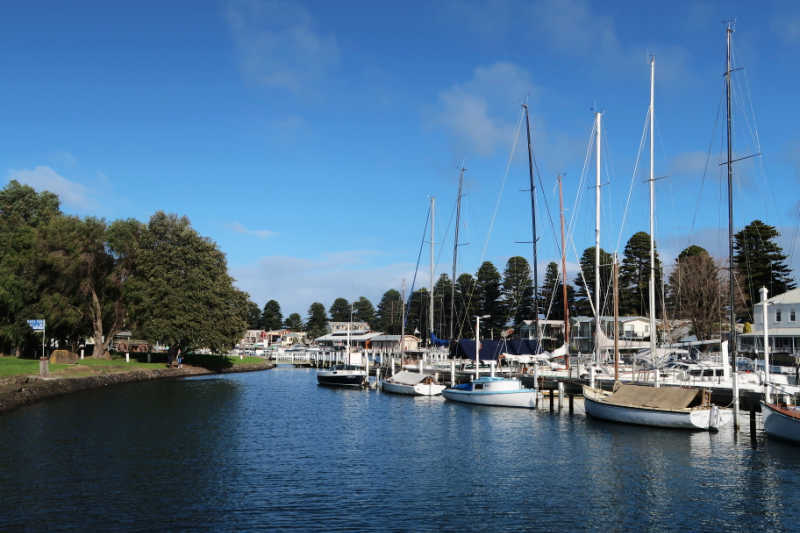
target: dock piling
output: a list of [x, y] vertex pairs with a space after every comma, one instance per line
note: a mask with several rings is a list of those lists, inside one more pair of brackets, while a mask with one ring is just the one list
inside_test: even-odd
[[549, 408], [551, 413], [555, 412], [554, 411], [554, 390], [555, 390], [552, 386], [548, 389], [549, 391]]
[[753, 448], [757, 448], [756, 429], [756, 415], [755, 406], [751, 405], [750, 412], [749, 410], [750, 432], [751, 444]]
[[558, 395], [559, 393], [558, 402], [558, 407], [559, 411], [561, 411], [563, 402], [564, 390], [564, 382], [559, 380], [558, 385]]
[[569, 413], [570, 415], [574, 414], [574, 394], [569, 394], [568, 399], [569, 397]]

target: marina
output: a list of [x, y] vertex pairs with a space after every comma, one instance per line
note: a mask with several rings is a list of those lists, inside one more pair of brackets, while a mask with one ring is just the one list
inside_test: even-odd
[[[74, 394], [17, 410], [0, 418], [0, 444], [4, 449], [0, 481], [6, 492], [0, 503], [0, 528], [7, 530], [45, 522], [67, 529], [183, 529], [200, 520], [210, 529], [221, 531], [249, 529], [360, 530], [485, 530], [490, 521], [493, 529], [572, 530], [579, 523], [593, 529], [654, 530], [793, 530], [800, 517], [800, 463], [794, 446], [768, 439], [759, 431], [755, 450], [746, 434], [690, 432], [612, 424], [585, 417], [580, 399], [575, 400], [574, 411], [489, 408], [448, 402], [439, 397], [407, 397], [379, 392], [317, 387], [314, 370], [281, 366], [267, 372], [132, 384]], [[43, 482], [62, 489], [47, 493], [47, 505], [41, 505]]]

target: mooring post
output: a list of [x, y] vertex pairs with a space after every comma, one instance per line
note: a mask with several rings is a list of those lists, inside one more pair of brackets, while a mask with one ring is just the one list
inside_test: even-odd
[[558, 385], [558, 391], [559, 395], [558, 400], [558, 406], [559, 412], [562, 408], [563, 399], [564, 391], [564, 382], [559, 380]]
[[550, 413], [554, 412], [554, 390], [555, 390], [552, 386], [548, 389], [549, 391], [549, 403]]
[[151, 363], [151, 353], [152, 352], [148, 351], [147, 356], [147, 362], [150, 363]]
[[574, 414], [574, 394], [569, 394], [569, 413], [570, 415]]
[[756, 416], [755, 405], [751, 404], [749, 413], [750, 427], [750, 433], [751, 443], [754, 448], [757, 444], [756, 435]]
[[41, 357], [40, 360], [39, 371], [40, 369], [40, 376], [48, 376], [49, 374], [49, 359], [45, 358], [46, 357]]

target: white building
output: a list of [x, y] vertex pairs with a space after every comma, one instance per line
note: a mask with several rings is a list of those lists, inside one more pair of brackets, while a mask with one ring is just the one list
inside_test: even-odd
[[[800, 287], [772, 297], [767, 300], [767, 321], [770, 352], [774, 354], [800, 354]], [[763, 354], [763, 311], [761, 301], [754, 304], [753, 316], [754, 320], [751, 332], [737, 335], [739, 353]]]

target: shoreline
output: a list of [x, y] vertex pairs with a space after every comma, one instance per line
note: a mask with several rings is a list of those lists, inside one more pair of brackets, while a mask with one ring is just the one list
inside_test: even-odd
[[265, 362], [261, 363], [236, 365], [230, 368], [211, 370], [202, 367], [185, 365], [181, 368], [144, 369], [118, 372], [110, 372], [81, 377], [43, 377], [35, 375], [16, 376], [0, 379], [0, 414], [53, 397], [91, 389], [126, 383], [130, 383], [160, 379], [179, 378], [206, 375], [251, 372], [271, 369], [275, 366]]

